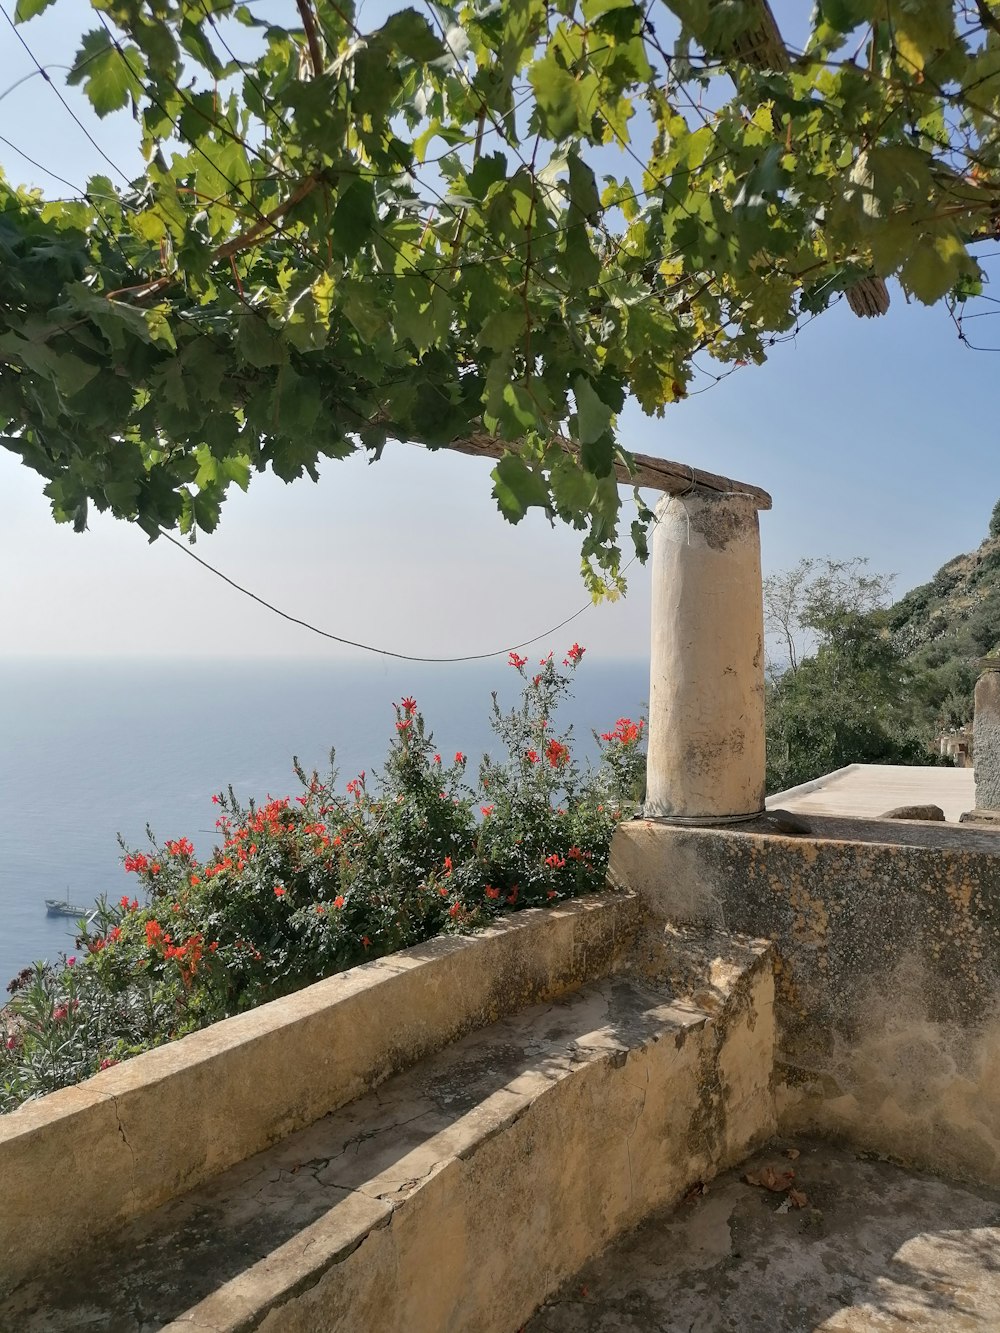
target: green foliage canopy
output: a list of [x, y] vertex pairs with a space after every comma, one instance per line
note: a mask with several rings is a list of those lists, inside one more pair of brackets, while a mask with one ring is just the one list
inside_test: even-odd
[[[228, 487], [268, 467], [284, 479], [317, 475], [321, 463], [402, 438], [437, 449], [480, 434], [503, 443], [493, 493], [510, 521], [536, 506], [582, 529], [584, 571], [595, 593], [620, 587], [618, 466], [629, 462], [615, 423], [629, 394], [651, 415], [686, 395], [697, 353], [724, 363], [761, 362], [774, 341], [865, 276], [897, 277], [907, 294], [927, 304], [974, 287], [980, 272], [969, 246], [994, 232], [1000, 174], [1000, 9], [993, 0], [819, 0], [804, 50], [788, 51], [763, 0], [502, 0], [401, 9], [365, 31], [350, 0], [295, 0], [281, 21], [259, 16], [251, 0], [97, 0], [72, 73], [100, 116], [132, 107], [145, 165], [135, 180], [93, 177], [79, 200], [49, 201], [0, 177], [0, 440], [45, 478], [55, 517], [85, 527], [89, 505], [156, 530], [212, 530]], [[18, 0], [17, 20], [25, 25], [53, 0]]]
[[[917, 720], [923, 677], [909, 664], [891, 631], [891, 613], [884, 609], [892, 578], [867, 572], [867, 560], [857, 558], [846, 561], [802, 560], [796, 568], [764, 580], [769, 632], [784, 646], [795, 642], [796, 631], [809, 630], [814, 651], [807, 656], [790, 649], [784, 667], [770, 669], [766, 695], [767, 790], [776, 793], [852, 763], [929, 764], [935, 762], [929, 747], [930, 734], [922, 734]], [[791, 602], [792, 613], [780, 614]]]

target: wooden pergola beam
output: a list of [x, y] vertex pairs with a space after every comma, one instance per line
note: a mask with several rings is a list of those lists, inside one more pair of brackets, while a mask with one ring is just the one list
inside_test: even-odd
[[[634, 454], [634, 469], [630, 471], [622, 462], [614, 465], [615, 475], [621, 484], [651, 489], [674, 495], [700, 490], [718, 493], [739, 493], [751, 497], [759, 510], [771, 510], [772, 497], [761, 488], [685, 464], [643, 454]], [[485, 432], [479, 432], [453, 440], [446, 448], [470, 456], [498, 459], [511, 450], [511, 445]], [[567, 453], [577, 456], [578, 450], [567, 440], [562, 446]]]

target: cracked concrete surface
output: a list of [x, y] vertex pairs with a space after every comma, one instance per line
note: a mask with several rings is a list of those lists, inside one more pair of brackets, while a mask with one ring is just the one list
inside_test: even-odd
[[[714, 1181], [706, 1192], [648, 1222], [581, 1270], [527, 1324], [523, 1333], [799, 1333], [991, 1333], [1000, 1328], [1000, 1191], [962, 1187], [817, 1142], [799, 1141], [791, 1150], [800, 1154], [791, 1161], [782, 1144]], [[796, 1187], [808, 1197], [805, 1208], [790, 1208], [785, 1195], [747, 1184], [742, 1177], [770, 1163], [779, 1172], [794, 1170]]]
[[[22, 1285], [0, 1305], [0, 1333], [153, 1333], [160, 1329], [353, 1333], [511, 1333], [561, 1279], [618, 1233], [681, 1192], [691, 1170], [711, 1173], [720, 1157], [736, 1160], [750, 1142], [771, 1132], [771, 973], [763, 948], [746, 951], [710, 1011], [677, 997], [658, 979], [618, 975], [583, 987], [562, 1001], [528, 1009], [472, 1034], [371, 1093], [139, 1220], [64, 1268]], [[728, 1116], [717, 1116], [720, 1078], [733, 1045], [744, 1051], [727, 1075]]]
[[324, 979], [306, 988], [158, 1047], [0, 1117], [0, 1301], [33, 1274], [52, 1270], [81, 1249], [334, 1111], [466, 1035], [525, 1007], [554, 998], [623, 969], [641, 924], [641, 904], [632, 894], [599, 894], [551, 909], [528, 909], [469, 936], [445, 936]]
[[120, 1112], [118, 1098], [112, 1094], [110, 1098], [114, 1111], [118, 1132], [129, 1153], [131, 1161], [131, 1169], [130, 1190], [133, 1196], [136, 1194], [135, 1176], [136, 1172], [136, 1158], [135, 1151], [125, 1131]]

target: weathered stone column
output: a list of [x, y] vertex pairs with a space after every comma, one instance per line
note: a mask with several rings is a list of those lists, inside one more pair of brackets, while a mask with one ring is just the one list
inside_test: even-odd
[[1000, 819], [1000, 660], [996, 666], [987, 666], [976, 682], [974, 696], [973, 748], [976, 798], [976, 811], [997, 812], [996, 817]]
[[757, 502], [748, 495], [700, 490], [681, 496], [665, 496], [657, 506], [652, 546], [652, 609], [650, 709], [645, 817], [696, 823], [749, 819], [763, 810], [765, 769], [762, 587]]

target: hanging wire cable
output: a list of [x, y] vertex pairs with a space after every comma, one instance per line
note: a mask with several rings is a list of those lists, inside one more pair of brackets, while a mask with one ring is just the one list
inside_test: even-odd
[[127, 186], [131, 186], [131, 180], [108, 155], [93, 136], [62, 94], [47, 72], [46, 68], [36, 57], [4, 6], [0, 2], [0, 11], [17, 39], [43, 79], [53, 91], [60, 102], [94, 148], [108, 165], [120, 176]]
[[4, 136], [0, 134], [0, 142], [36, 169], [58, 181], [73, 191], [74, 196], [83, 199], [85, 194], [80, 187], [61, 175], [44, 166], [15, 144]]
[[[187, 545], [159, 527], [159, 535], [186, 554], [204, 568], [238, 592], [282, 618], [328, 640], [382, 656], [399, 660], [435, 664], [453, 664], [484, 660], [508, 654], [519, 649], [525, 648], [547, 639], [593, 607], [594, 603], [590, 601], [567, 617], [545, 631], [529, 639], [490, 651], [449, 657], [424, 656], [396, 651], [354, 640], [322, 629], [279, 608], [240, 584], [200, 557]], [[633, 565], [638, 557], [634, 555], [621, 570], [622, 575]]]

